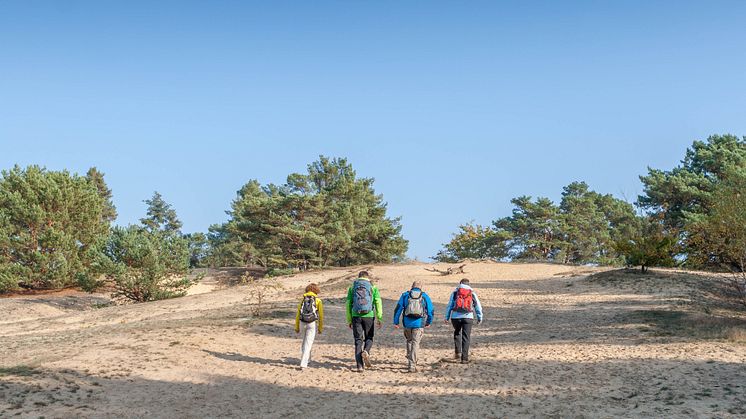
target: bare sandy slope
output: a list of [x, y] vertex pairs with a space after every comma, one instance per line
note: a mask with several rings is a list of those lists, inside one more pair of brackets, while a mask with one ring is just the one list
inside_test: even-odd
[[[260, 417], [308, 416], [313, 417], [634, 417], [744, 417], [746, 413], [746, 346], [738, 341], [687, 336], [656, 322], [675, 318], [665, 313], [696, 312], [708, 304], [684, 282], [658, 280], [658, 286], [639, 286], [629, 280], [621, 285], [586, 277], [592, 270], [550, 265], [471, 263], [465, 268], [484, 305], [486, 321], [474, 330], [473, 364], [466, 366], [450, 362], [452, 347], [451, 327], [442, 324], [444, 304], [458, 277], [427, 272], [422, 264], [372, 267], [384, 300], [386, 325], [377, 334], [372, 356], [376, 369], [354, 374], [351, 331], [344, 325], [343, 296], [353, 270], [333, 270], [284, 278], [285, 289], [275, 292], [274, 305], [265, 318], [251, 318], [242, 286], [162, 302], [81, 310], [81, 306], [61, 304], [50, 297], [0, 299], [0, 417]], [[437, 304], [437, 322], [423, 339], [422, 373], [406, 374], [403, 336], [389, 325], [397, 297], [417, 278]], [[300, 289], [311, 280], [321, 283], [328, 325], [317, 339], [310, 369], [297, 370], [300, 340], [293, 331], [294, 309]]]

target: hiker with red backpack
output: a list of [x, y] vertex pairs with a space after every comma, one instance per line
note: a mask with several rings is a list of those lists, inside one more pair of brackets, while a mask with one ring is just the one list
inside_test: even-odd
[[355, 342], [356, 371], [360, 372], [372, 366], [370, 360], [370, 352], [372, 347], [376, 320], [379, 329], [382, 325], [382, 303], [378, 288], [371, 283], [367, 271], [362, 271], [348, 290], [346, 302], [346, 318], [348, 326], [352, 329]]
[[303, 329], [303, 340], [301, 350], [301, 357], [300, 366], [301, 370], [306, 368], [310, 359], [312, 346], [314, 341], [317, 329], [320, 335], [323, 330], [323, 318], [324, 314], [322, 301], [318, 296], [320, 290], [317, 284], [313, 283], [307, 286], [297, 309], [295, 327], [295, 332], [300, 333], [302, 323]]
[[416, 281], [412, 285], [411, 289], [402, 294], [397, 304], [394, 315], [393, 322], [395, 328], [399, 329], [399, 324], [400, 318], [403, 318], [404, 334], [407, 344], [408, 372], [417, 372], [417, 361], [420, 343], [424, 333], [424, 328], [430, 327], [434, 316], [432, 302], [429, 296], [422, 291], [420, 283]]
[[461, 360], [461, 363], [469, 363], [469, 359], [470, 337], [475, 315], [476, 315], [477, 324], [481, 324], [483, 317], [482, 308], [476, 293], [469, 285], [469, 279], [463, 278], [456, 289], [451, 295], [449, 303], [446, 310], [445, 319], [445, 323], [451, 322], [454, 328], [455, 358]]

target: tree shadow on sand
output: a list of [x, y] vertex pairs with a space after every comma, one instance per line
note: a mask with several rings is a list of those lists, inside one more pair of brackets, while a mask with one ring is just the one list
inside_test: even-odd
[[[93, 417], [163, 417], [172, 418], [233, 417], [350, 417], [352, 405], [356, 416], [390, 416], [415, 418], [476, 416], [489, 417], [586, 417], [612, 416], [661, 417], [736, 416], [746, 414], [742, 377], [746, 370], [744, 363], [636, 359], [587, 362], [529, 361], [502, 361], [484, 360], [468, 366], [445, 363], [427, 373], [396, 375], [383, 380], [374, 370], [361, 375], [345, 371], [330, 371], [331, 379], [345, 384], [326, 389], [304, 378], [304, 372], [293, 373], [292, 384], [253, 380], [207, 373], [202, 374], [199, 382], [154, 380], [140, 377], [99, 378], [70, 370], [40, 370], [32, 376], [5, 376], [0, 383], [0, 416]], [[227, 353], [227, 360], [242, 361], [246, 360]]]

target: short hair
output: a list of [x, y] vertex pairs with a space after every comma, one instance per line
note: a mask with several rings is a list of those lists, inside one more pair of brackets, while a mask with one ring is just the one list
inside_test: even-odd
[[411, 287], [412, 289], [417, 288], [421, 288], [421, 283], [419, 281], [415, 281], [415, 283], [414, 281]]
[[316, 283], [312, 283], [308, 285], [307, 285], [305, 289], [305, 292], [313, 292], [313, 293], [318, 295], [320, 293], [320, 289], [318, 285]]
[[464, 278], [460, 281], [460, 284], [469, 285], [470, 281], [468, 280], [470, 279]]
[[365, 278], [369, 277], [369, 273], [366, 271], [360, 271], [358, 275], [358, 278]]

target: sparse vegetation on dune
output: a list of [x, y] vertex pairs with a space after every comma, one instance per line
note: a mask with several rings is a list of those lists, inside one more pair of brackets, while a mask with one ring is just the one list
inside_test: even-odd
[[[267, 418], [291, 415], [311, 397], [320, 401], [313, 410], [322, 416], [344, 416], [353, 402], [363, 414], [395, 415], [414, 398], [425, 401], [411, 415], [454, 416], [461, 410], [452, 401], [453, 387], [467, 389], [470, 411], [483, 416], [621, 416], [656, 417], [711, 416], [734, 417], [745, 414], [742, 377], [746, 374], [746, 343], [743, 339], [744, 314], [726, 277], [695, 272], [654, 269], [644, 276], [637, 270], [611, 270], [601, 267], [570, 267], [554, 264], [468, 262], [464, 268], [481, 298], [487, 320], [473, 332], [474, 363], [466, 367], [451, 362], [452, 329], [435, 323], [424, 337], [420, 373], [407, 375], [403, 336], [388, 325], [378, 332], [372, 354], [375, 367], [360, 377], [349, 369], [354, 366], [351, 333], [344, 323], [344, 296], [350, 281], [361, 268], [370, 271], [382, 293], [386, 320], [391, 318], [397, 297], [417, 279], [435, 301], [437, 321], [458, 278], [424, 270], [422, 264], [380, 265], [312, 271], [276, 279], [284, 288], [263, 287], [263, 312], [255, 313], [246, 298], [252, 287], [266, 285], [265, 278], [249, 285], [238, 285], [244, 269], [209, 270], [222, 278], [218, 291], [144, 304], [85, 309], [80, 305], [50, 307], [50, 296], [0, 299], [0, 309], [13, 314], [0, 325], [0, 415], [71, 416], [204, 416], [241, 417], [248, 411]], [[292, 329], [298, 294], [311, 282], [320, 283], [325, 305], [325, 331], [318, 337], [309, 370], [297, 371], [300, 343]], [[438, 270], [457, 269], [460, 265], [438, 264]]]

